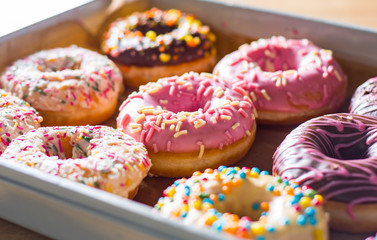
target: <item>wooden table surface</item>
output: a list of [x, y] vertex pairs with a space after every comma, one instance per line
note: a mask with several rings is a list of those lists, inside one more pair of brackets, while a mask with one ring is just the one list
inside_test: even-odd
[[[377, 29], [377, 0], [314, 0], [307, 1], [299, 0], [249, 0], [220, 0], [231, 4], [235, 3], [240, 4], [246, 4], [251, 6], [279, 11], [317, 18], [335, 21]], [[50, 239], [39, 234], [4, 220], [0, 219], [0, 239], [15, 240], [27, 239], [32, 240]]]

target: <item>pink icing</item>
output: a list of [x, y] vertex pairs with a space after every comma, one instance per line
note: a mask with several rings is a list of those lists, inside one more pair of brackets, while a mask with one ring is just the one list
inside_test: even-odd
[[139, 92], [131, 94], [125, 102], [120, 106], [120, 113], [117, 119], [117, 125], [119, 129], [145, 144], [148, 149], [157, 152], [182, 152], [201, 151], [205, 149], [221, 148], [245, 137], [250, 131], [254, 123], [255, 111], [252, 101], [235, 90], [226, 87], [223, 81], [211, 74], [199, 74], [192, 72], [183, 75], [160, 79], [158, 82], [141, 86]]
[[299, 184], [307, 185], [315, 189], [328, 200], [338, 201], [343, 202], [348, 204], [347, 211], [352, 218], [354, 217], [352, 209], [354, 205], [369, 203], [377, 203], [377, 197], [377, 118], [353, 114], [341, 113], [343, 114], [332, 114], [312, 119], [302, 124], [291, 132], [284, 140], [278, 148], [274, 155], [273, 172], [285, 178], [295, 178]]
[[[330, 50], [321, 49], [306, 39], [298, 40], [275, 36], [269, 39], [261, 39], [250, 44], [242, 45], [238, 50], [227, 55], [215, 66], [214, 73], [225, 79], [232, 84], [246, 89], [254, 103], [257, 110], [284, 112], [297, 112], [306, 109], [320, 109], [326, 106], [335, 111], [342, 103], [345, 97], [347, 82], [345, 75], [339, 65], [334, 59]], [[334, 99], [334, 95], [340, 96]]]

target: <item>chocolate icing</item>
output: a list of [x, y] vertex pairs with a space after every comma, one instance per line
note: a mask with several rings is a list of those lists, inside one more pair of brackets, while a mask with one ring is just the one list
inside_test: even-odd
[[277, 149], [274, 155], [273, 172], [285, 178], [295, 178], [299, 184], [307, 185], [318, 191], [320, 194], [324, 195], [325, 199], [347, 203], [349, 212], [352, 216], [352, 206], [356, 204], [373, 203], [377, 203], [377, 119], [372, 117], [346, 113], [332, 114], [312, 119], [300, 125], [289, 134]]
[[352, 113], [363, 115], [372, 116], [377, 117], [377, 77], [368, 80], [358, 87], [355, 92], [351, 100], [351, 105], [350, 103], [349, 111]]
[[[179, 10], [172, 9], [167, 11], [163, 11], [154, 8], [150, 10], [142, 13], [137, 12], [125, 18], [119, 19], [112, 24], [106, 34], [102, 47], [103, 51], [112, 59], [117, 62], [124, 65], [148, 66], [161, 65], [172, 65], [199, 59], [212, 54], [214, 49], [213, 34], [209, 32], [209, 27], [201, 24], [201, 22], [189, 15], [181, 13]], [[162, 59], [160, 54], [165, 54]]]

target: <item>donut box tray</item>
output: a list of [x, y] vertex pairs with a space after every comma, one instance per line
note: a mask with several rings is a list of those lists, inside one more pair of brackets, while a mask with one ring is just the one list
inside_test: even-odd
[[[377, 75], [377, 31], [369, 29], [312, 19], [265, 10], [213, 1], [188, 0], [184, 1], [164, 0], [115, 1], [104, 9], [85, 17], [77, 17], [59, 21], [53, 18], [49, 19], [51, 24], [36, 24], [33, 29], [0, 39], [0, 71], [13, 61], [21, 57], [43, 49], [74, 44], [93, 49], [98, 50], [101, 34], [108, 23], [118, 17], [155, 7], [163, 9], [176, 8], [193, 14], [213, 29], [217, 36], [218, 59], [234, 50], [239, 46], [252, 40], [273, 35], [282, 35], [288, 38], [307, 38], [322, 47], [333, 50], [335, 58], [340, 62], [349, 79], [348, 100], [356, 87], [369, 78]], [[0, 217], [52, 238], [59, 239], [234, 239], [225, 235], [206, 229], [183, 225], [180, 222], [162, 218], [151, 210], [166, 187], [172, 184], [175, 179], [152, 177], [147, 177], [140, 186], [138, 194], [132, 201], [112, 194], [40, 172], [34, 169], [7, 162], [0, 162]], [[271, 172], [273, 153], [285, 137], [295, 126], [258, 126], [255, 142], [245, 157], [236, 165], [240, 166], [255, 167]], [[369, 234], [348, 234], [337, 232], [330, 232], [330, 239], [365, 239]], [[113, 117], [102, 124], [115, 127], [116, 112]], [[124, 100], [133, 89], [126, 89], [125, 93], [120, 97], [119, 104]], [[343, 110], [346, 111], [349, 101], [347, 101]], [[28, 39], [27, 45], [24, 39]]]

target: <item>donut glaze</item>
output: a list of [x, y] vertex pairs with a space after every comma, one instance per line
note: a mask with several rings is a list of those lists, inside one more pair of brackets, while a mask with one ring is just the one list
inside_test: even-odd
[[370, 116], [377, 117], [377, 77], [368, 80], [359, 86], [356, 90], [351, 99], [351, 102], [349, 108], [350, 113], [351, 113]]
[[203, 173], [195, 172], [191, 178], [178, 180], [163, 192], [163, 197], [159, 199], [155, 207], [161, 215], [174, 219], [178, 219], [188, 225], [196, 225], [209, 227], [216, 231], [247, 239], [281, 240], [310, 239], [314, 240], [323, 239], [328, 239], [328, 217], [322, 206], [322, 196], [316, 194], [313, 189], [300, 187], [293, 181], [283, 180], [279, 177], [273, 177], [265, 171], [260, 172], [257, 168], [250, 169], [248, 168], [228, 167], [221, 166], [217, 169], [206, 169]]
[[93, 124], [99, 123], [107, 119], [115, 111], [119, 93], [123, 89], [121, 73], [114, 63], [105, 56], [99, 54], [93, 51], [75, 46], [71, 46], [64, 48], [58, 48], [40, 51], [22, 59], [16, 61], [9, 67], [5, 70], [0, 79], [1, 87], [28, 102], [44, 117], [43, 125], [68, 125]]
[[377, 233], [376, 235], [367, 237], [365, 240], [377, 240]]
[[237, 141], [255, 134], [255, 110], [251, 101], [240, 93], [241, 89], [233, 89], [227, 88], [221, 79], [211, 74], [190, 72], [183, 75], [160, 79], [155, 83], [151, 83], [140, 87], [139, 92], [133, 92], [121, 106], [117, 122], [118, 129], [132, 136], [137, 140], [145, 144], [153, 161], [153, 155], [163, 153], [185, 153], [190, 152], [195, 153], [195, 159], [201, 159], [208, 150], [215, 149], [221, 150]]
[[[339, 202], [345, 204], [350, 218], [355, 219], [355, 212], [352, 210], [360, 205], [374, 204], [377, 203], [377, 119], [371, 117], [345, 113], [339, 114], [332, 114], [312, 119], [302, 124], [295, 129], [288, 135], [277, 149], [274, 155], [273, 172], [278, 175], [288, 179], [294, 178], [300, 184], [307, 185], [322, 194], [327, 201]], [[377, 226], [374, 224], [374, 231], [377, 230]]]
[[38, 128], [43, 119], [39, 114], [30, 104], [19, 98], [10, 94], [10, 93], [0, 90], [0, 155], [2, 154], [11, 141], [17, 137], [31, 130]]
[[161, 65], [172, 65], [195, 60], [209, 55], [213, 55], [214, 48], [214, 35], [210, 32], [210, 28], [202, 23], [191, 15], [185, 14], [178, 10], [172, 9], [165, 11], [155, 8], [142, 12], [136, 12], [127, 17], [118, 19], [110, 25], [109, 29], [105, 34], [104, 40], [102, 44], [102, 50], [113, 60], [124, 65], [150, 66]]
[[104, 126], [80, 126], [76, 127], [44, 127], [33, 130], [13, 140], [4, 153], [0, 158], [0, 161], [14, 161], [40, 170], [47, 173], [65, 178], [116, 194], [123, 197], [132, 197], [136, 192], [138, 186], [149, 170], [151, 163], [144, 146], [131, 137], [110, 127]]
[[254, 103], [259, 115], [258, 121], [263, 123], [300, 122], [311, 117], [334, 111], [340, 107], [346, 96], [347, 81], [340, 66], [334, 59], [330, 50], [321, 49], [306, 39], [287, 39], [280, 36], [267, 39], [262, 39], [243, 45], [236, 51], [224, 57], [214, 68], [214, 73], [232, 84], [244, 88]]

